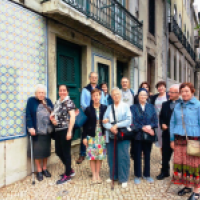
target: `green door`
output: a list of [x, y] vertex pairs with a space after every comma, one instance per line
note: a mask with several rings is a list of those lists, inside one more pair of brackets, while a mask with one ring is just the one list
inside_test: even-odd
[[109, 66], [104, 64], [98, 63], [98, 68], [99, 80], [99, 84], [103, 83], [107, 83], [109, 89], [109, 69], [108, 71], [109, 67]]
[[121, 88], [121, 80], [123, 76], [124, 70], [123, 71], [124, 64], [121, 62], [117, 61], [117, 87], [120, 88]]
[[[80, 106], [80, 90], [81, 86], [80, 81], [81, 80], [80, 73], [81, 75], [80, 66], [80, 47], [60, 39], [58, 39], [57, 42], [57, 85], [61, 85], [62, 84], [67, 85], [69, 93], [70, 98], [73, 100], [77, 108], [81, 107]], [[80, 135], [80, 131], [78, 129], [75, 133], [75, 134], [73, 139], [77, 139]]]

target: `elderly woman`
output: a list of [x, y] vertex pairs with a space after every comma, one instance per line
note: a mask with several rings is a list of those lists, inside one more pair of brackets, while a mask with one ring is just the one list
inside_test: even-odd
[[93, 104], [86, 108], [85, 113], [87, 117], [87, 121], [83, 128], [83, 142], [86, 147], [87, 147], [86, 154], [86, 160], [90, 160], [90, 165], [92, 172], [93, 176], [92, 180], [92, 184], [95, 183], [102, 183], [101, 179], [99, 174], [102, 163], [102, 161], [106, 159], [106, 145], [105, 130], [102, 123], [103, 119], [103, 116], [106, 110], [107, 106], [100, 104], [101, 95], [101, 91], [98, 89], [94, 89], [91, 93], [91, 97], [93, 101]]
[[194, 96], [195, 90], [193, 84], [185, 82], [180, 85], [180, 93], [183, 99], [176, 105], [170, 121], [170, 132], [171, 148], [174, 149], [174, 175], [172, 180], [174, 184], [181, 184], [185, 186], [183, 189], [178, 192], [178, 196], [182, 196], [193, 191], [191, 188], [195, 188], [192, 194], [187, 200], [192, 200], [199, 199], [200, 185], [200, 157], [189, 155], [187, 153], [187, 148], [186, 133], [189, 140], [200, 140], [200, 103]]
[[141, 154], [143, 151], [144, 155], [144, 166], [143, 177], [146, 181], [150, 183], [154, 182], [153, 178], [151, 178], [150, 173], [150, 157], [152, 146], [152, 144], [155, 140], [155, 134], [154, 129], [158, 127], [158, 120], [154, 106], [151, 104], [147, 103], [148, 95], [148, 93], [146, 89], [142, 88], [140, 88], [138, 92], [138, 97], [139, 103], [132, 106], [131, 105], [132, 120], [132, 124], [134, 124], [136, 132], [134, 136], [135, 141], [134, 144], [134, 170], [135, 176], [134, 180], [135, 184], [140, 184], [140, 179], [142, 175], [141, 168], [142, 168], [141, 161]]
[[[162, 103], [168, 100], [169, 98], [169, 96], [167, 92], [166, 91], [166, 85], [165, 81], [159, 81], [156, 85], [157, 91], [158, 89], [158, 94], [155, 95], [151, 97], [151, 102], [154, 106], [155, 107], [158, 119], [159, 119], [160, 112], [162, 107]], [[158, 123], [158, 127], [156, 131], [157, 133], [158, 139], [158, 143], [157, 141], [156, 146], [160, 148], [162, 151], [162, 130], [159, 124]]]
[[[30, 97], [27, 102], [26, 113], [26, 125], [28, 132], [32, 137], [33, 145], [33, 153], [35, 160], [35, 161], [37, 168], [37, 177], [38, 181], [42, 181], [43, 179], [43, 175], [47, 177], [51, 177], [51, 174], [48, 172], [47, 167], [47, 158], [50, 156], [51, 152], [51, 140], [50, 131], [51, 123], [49, 119], [49, 117], [53, 108], [53, 105], [50, 99], [46, 98], [46, 87], [43, 85], [39, 84], [38, 86], [37, 84], [35, 91], [35, 95], [34, 97]], [[28, 154], [29, 158], [31, 156], [30, 149], [30, 143], [28, 143]], [[41, 160], [43, 164], [43, 166], [41, 166]]]
[[61, 179], [56, 182], [56, 184], [62, 184], [66, 182], [70, 181], [72, 176], [76, 176], [74, 171], [71, 167], [71, 141], [73, 136], [72, 133], [75, 121], [75, 105], [68, 95], [68, 89], [66, 85], [60, 85], [59, 88], [59, 100], [57, 100], [54, 107], [54, 111], [51, 115], [50, 118], [55, 127], [56, 134], [55, 135], [55, 151], [63, 163], [65, 167], [65, 173], [61, 175]]
[[[118, 180], [122, 185], [123, 188], [127, 187], [127, 182], [129, 177], [130, 161], [129, 149], [130, 145], [130, 141], [128, 140], [121, 141], [117, 141], [117, 147], [115, 152], [114, 151], [114, 142], [113, 137], [109, 137], [108, 133], [111, 134], [117, 134], [119, 128], [129, 127], [131, 124], [131, 114], [129, 105], [121, 101], [121, 92], [118, 87], [111, 90], [111, 95], [113, 99], [114, 103], [114, 107], [115, 115], [117, 123], [113, 124], [114, 123], [114, 119], [112, 111], [112, 105], [110, 105], [107, 109], [105, 114], [104, 115], [104, 126], [109, 132], [107, 130], [107, 140], [108, 160], [110, 171], [110, 179], [106, 181], [110, 183], [113, 175], [113, 165], [115, 166], [114, 175], [114, 180]], [[113, 159], [114, 153], [115, 153], [115, 163], [113, 163]]]

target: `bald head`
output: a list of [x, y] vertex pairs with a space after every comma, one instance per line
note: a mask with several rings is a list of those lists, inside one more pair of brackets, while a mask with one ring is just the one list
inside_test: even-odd
[[179, 84], [175, 84], [171, 86], [169, 90], [169, 94], [170, 100], [174, 101], [179, 99]]

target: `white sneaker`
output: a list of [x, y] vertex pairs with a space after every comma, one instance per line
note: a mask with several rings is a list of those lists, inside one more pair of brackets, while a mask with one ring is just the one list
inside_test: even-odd
[[107, 183], [111, 183], [113, 181], [111, 179], [107, 179], [106, 181]]
[[122, 188], [126, 188], [127, 186], [127, 182], [123, 183], [122, 184]]

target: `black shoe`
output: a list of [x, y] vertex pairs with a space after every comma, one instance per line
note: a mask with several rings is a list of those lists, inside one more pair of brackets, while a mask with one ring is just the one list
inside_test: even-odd
[[43, 172], [42, 172], [44, 176], [48, 177], [52, 177], [51, 176], [50, 172], [46, 169], [47, 170], [43, 170]]
[[[72, 169], [71, 168], [70, 175], [71, 177], [75, 176], [75, 171]], [[62, 177], [66, 174], [64, 173], [62, 174], [58, 175], [61, 177]]]
[[187, 199], [190, 200], [198, 200], [199, 198], [199, 194], [197, 192], [197, 194], [193, 192], [192, 195]]
[[62, 184], [71, 180], [71, 177], [69, 176], [64, 175], [61, 179], [56, 182], [56, 184]]
[[37, 176], [36, 176], [38, 181], [42, 181], [43, 180], [43, 176], [42, 172], [37, 172]]
[[178, 196], [183, 196], [188, 193], [191, 193], [192, 191], [192, 189], [190, 188], [185, 187], [178, 192]]
[[163, 180], [165, 178], [170, 176], [170, 174], [168, 172], [167, 174], [162, 172], [155, 178], [158, 180]]

